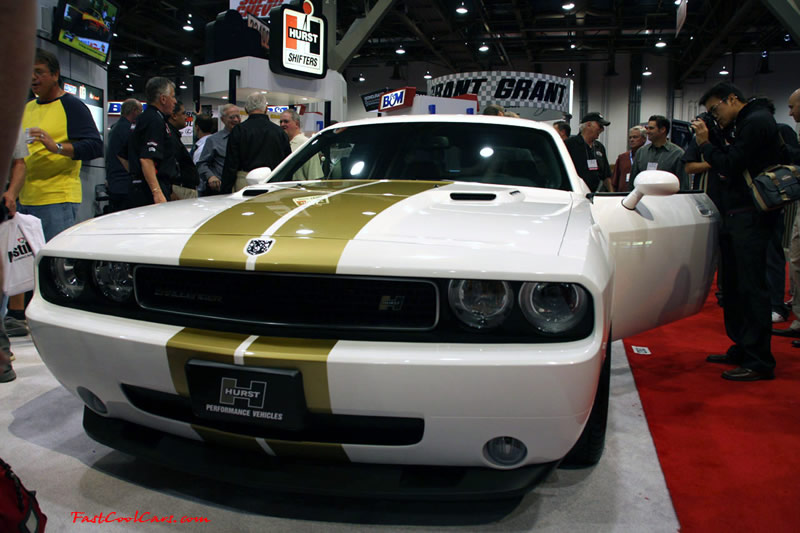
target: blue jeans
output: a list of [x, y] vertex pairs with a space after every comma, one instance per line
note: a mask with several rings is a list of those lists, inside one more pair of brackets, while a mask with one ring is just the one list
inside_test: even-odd
[[18, 204], [18, 211], [21, 213], [35, 216], [41, 220], [45, 241], [49, 241], [59, 233], [75, 224], [80, 203], [58, 203], [56, 204], [40, 205], [34, 206], [30, 205]]

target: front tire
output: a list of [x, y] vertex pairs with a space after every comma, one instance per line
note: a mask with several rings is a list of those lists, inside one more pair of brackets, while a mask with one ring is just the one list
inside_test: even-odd
[[592, 466], [598, 463], [603, 452], [607, 427], [610, 387], [611, 337], [609, 333], [605, 357], [601, 371], [597, 390], [591, 412], [585, 427], [577, 442], [561, 462], [562, 467], [580, 468]]

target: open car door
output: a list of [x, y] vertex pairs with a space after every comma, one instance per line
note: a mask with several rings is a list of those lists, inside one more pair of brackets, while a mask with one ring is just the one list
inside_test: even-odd
[[594, 196], [592, 212], [607, 239], [615, 268], [611, 321], [614, 340], [626, 337], [695, 314], [702, 308], [713, 280], [716, 264], [719, 215], [711, 200], [702, 192], [687, 192], [661, 196], [645, 194], [631, 210], [621, 204], [626, 195], [618, 193], [599, 193]]

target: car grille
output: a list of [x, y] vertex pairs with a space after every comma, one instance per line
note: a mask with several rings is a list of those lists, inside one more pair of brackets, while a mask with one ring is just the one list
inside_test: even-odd
[[193, 414], [190, 399], [176, 395], [122, 383], [122, 390], [130, 402], [136, 407], [148, 413], [170, 419], [189, 423], [235, 434], [262, 438], [304, 442], [319, 442], [391, 446], [403, 446], [415, 444], [421, 441], [424, 433], [424, 419], [415, 418], [308, 413], [305, 428], [296, 431], [276, 429], [250, 424], [218, 421], [199, 418]]
[[137, 303], [144, 309], [190, 316], [253, 324], [310, 328], [331, 328], [335, 329], [429, 331], [436, 327], [439, 315], [438, 287], [430, 281], [395, 278], [376, 278], [353, 276], [247, 272], [151, 266], [135, 267], [134, 278]]

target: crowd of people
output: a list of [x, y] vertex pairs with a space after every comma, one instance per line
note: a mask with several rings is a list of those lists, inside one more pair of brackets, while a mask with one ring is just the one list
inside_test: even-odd
[[[627, 192], [636, 186], [636, 176], [647, 170], [664, 170], [678, 177], [681, 190], [704, 189], [721, 213], [719, 283], [726, 331], [732, 342], [726, 353], [708, 355], [708, 362], [735, 365], [721, 374], [726, 380], [749, 381], [774, 378], [775, 361], [770, 349], [771, 335], [795, 337], [800, 348], [800, 319], [795, 319], [787, 329], [772, 329], [772, 323], [785, 321], [790, 316], [783, 300], [786, 258], [783, 247], [783, 213], [756, 210], [743, 174], [755, 175], [771, 164], [800, 161], [798, 139], [792, 127], [776, 124], [774, 106], [767, 98], [747, 98], [731, 83], [719, 83], [704, 94], [699, 103], [707, 110], [691, 123], [695, 136], [685, 150], [670, 141], [671, 121], [661, 115], [650, 116], [646, 124], [629, 129], [627, 150], [619, 154], [612, 168], [599, 137], [611, 123], [598, 111], [582, 115], [577, 134], [572, 135], [568, 121], [556, 121], [553, 126], [565, 145], [579, 176], [593, 192]], [[278, 126], [269, 119], [265, 94], [248, 95], [244, 108], [248, 118], [242, 122], [238, 106], [229, 103], [220, 110], [221, 129], [215, 132], [216, 120], [207, 114], [195, 117], [196, 140], [190, 150], [181, 141], [181, 131], [186, 125], [185, 105], [176, 98], [173, 81], [157, 76], [146, 82], [146, 110], [135, 98], [123, 102], [119, 119], [110, 132], [105, 154], [110, 212], [175, 200], [230, 193], [245, 186], [247, 173], [255, 168], [274, 167], [308, 140], [302, 133], [299, 114], [291, 109], [281, 114]], [[36, 98], [26, 103], [2, 203], [9, 217], [18, 212], [39, 217], [46, 241], [75, 223], [81, 199], [80, 162], [102, 156], [103, 143], [87, 108], [62, 88], [59, 62], [53, 53], [36, 49], [31, 86]], [[0, 327], [0, 382], [15, 379], [7, 335], [26, 335], [23, 294], [3, 300], [5, 330]], [[797, 318], [800, 307], [800, 219], [794, 219], [788, 255], [794, 296], [792, 308]], [[321, 176], [320, 161], [311, 159], [294, 173], [296, 181]], [[789, 97], [790, 116], [800, 123], [800, 89]], [[495, 103], [484, 107], [484, 115], [518, 116]]]

